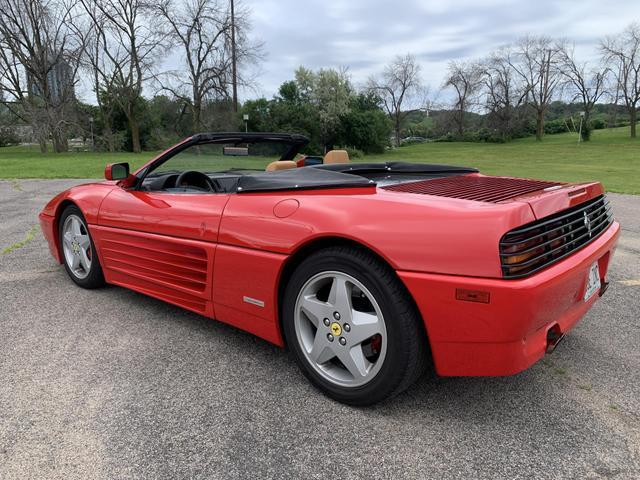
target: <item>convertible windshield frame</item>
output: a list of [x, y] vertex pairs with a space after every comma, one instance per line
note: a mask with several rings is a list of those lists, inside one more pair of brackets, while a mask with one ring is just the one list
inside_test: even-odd
[[199, 133], [187, 138], [182, 142], [167, 150], [138, 170], [135, 174], [137, 178], [134, 189], [139, 190], [148, 174], [182, 151], [195, 145], [214, 144], [231, 144], [235, 145], [267, 142], [274, 143], [281, 143], [289, 146], [281, 156], [279, 160], [293, 160], [297, 154], [310, 140], [306, 137], [300, 134], [244, 132], [224, 132], [220, 133]]

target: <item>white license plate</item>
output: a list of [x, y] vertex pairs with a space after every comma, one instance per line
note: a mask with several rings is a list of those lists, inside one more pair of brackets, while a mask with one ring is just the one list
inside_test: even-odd
[[600, 290], [601, 286], [599, 270], [598, 262], [595, 262], [590, 268], [585, 292], [584, 297], [584, 301], [589, 300], [594, 294]]

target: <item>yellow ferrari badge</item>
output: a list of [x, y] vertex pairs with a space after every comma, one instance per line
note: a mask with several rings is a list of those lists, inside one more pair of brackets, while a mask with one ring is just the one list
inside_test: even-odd
[[330, 327], [331, 331], [334, 336], [340, 336], [342, 332], [342, 328], [340, 324], [337, 322], [333, 322]]

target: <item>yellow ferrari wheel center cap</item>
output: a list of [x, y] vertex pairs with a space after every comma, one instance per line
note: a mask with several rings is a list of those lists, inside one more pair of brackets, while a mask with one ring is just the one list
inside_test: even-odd
[[333, 322], [330, 327], [331, 331], [335, 337], [341, 335], [342, 331], [342, 329], [341, 325], [337, 322]]

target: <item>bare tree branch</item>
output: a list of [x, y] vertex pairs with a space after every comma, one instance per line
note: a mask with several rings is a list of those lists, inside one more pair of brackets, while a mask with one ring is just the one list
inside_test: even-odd
[[478, 63], [450, 62], [448, 68], [448, 74], [444, 83], [445, 88], [449, 87], [453, 89], [455, 93], [455, 101], [454, 105], [455, 113], [453, 117], [457, 130], [457, 134], [460, 139], [464, 136], [465, 117], [465, 113], [477, 104], [477, 95], [482, 84], [482, 71]]
[[[423, 97], [424, 90], [420, 76], [420, 67], [417, 63], [415, 57], [410, 54], [395, 57], [393, 62], [386, 66], [380, 78], [371, 77], [368, 82], [368, 90], [378, 96], [381, 100], [383, 108], [393, 122], [396, 145], [400, 145], [402, 121], [408, 113], [416, 110], [415, 100]], [[407, 104], [412, 105], [414, 109], [406, 109]]]
[[559, 58], [562, 45], [547, 37], [538, 37], [528, 36], [519, 40], [515, 46], [513, 58], [509, 61], [511, 66], [520, 77], [526, 86], [526, 101], [532, 105], [536, 112], [536, 140], [542, 140], [544, 133], [545, 114], [554, 97], [555, 91], [562, 78], [559, 66]]
[[155, 76], [154, 68], [160, 54], [168, 48], [166, 32], [154, 21], [153, 6], [145, 0], [79, 0], [90, 21], [90, 28], [87, 34], [92, 40], [91, 54], [85, 57], [86, 63], [93, 71], [93, 80], [96, 97], [105, 94], [120, 107], [127, 117], [134, 152], [141, 152], [140, 133], [140, 106], [144, 83]]
[[604, 65], [591, 67], [587, 64], [578, 62], [575, 55], [575, 47], [572, 45], [565, 45], [560, 52], [560, 66], [562, 74], [566, 80], [565, 85], [571, 95], [571, 102], [577, 101], [582, 105], [584, 118], [583, 120], [584, 126], [582, 130], [582, 139], [586, 141], [590, 139], [590, 120], [591, 114], [595, 105], [607, 91], [607, 77], [610, 70]]
[[[228, 2], [224, 0], [187, 0], [180, 2], [173, 0], [163, 0], [155, 9], [162, 18], [170, 35], [180, 52], [186, 72], [182, 71], [171, 71], [158, 75], [156, 79], [160, 85], [160, 89], [166, 91], [186, 104], [192, 115], [192, 124], [195, 132], [205, 126], [202, 116], [204, 106], [209, 101], [229, 98], [231, 62], [231, 21]], [[248, 61], [254, 61], [260, 57], [262, 45], [248, 41], [247, 32], [250, 27], [248, 19], [249, 13], [245, 7], [237, 6], [235, 22], [236, 55], [239, 66]], [[240, 85], [246, 84], [246, 78], [242, 75], [238, 75]]]
[[632, 138], [636, 137], [637, 112], [640, 105], [640, 24], [632, 23], [621, 33], [615, 36], [605, 38], [601, 43], [600, 47], [603, 58], [610, 67], [615, 79], [617, 96], [622, 95], [630, 117], [630, 134]]
[[503, 142], [513, 137], [514, 132], [525, 122], [525, 113], [522, 107], [525, 101], [528, 89], [511, 65], [514, 53], [510, 47], [503, 47], [492, 53], [480, 62], [479, 66], [482, 72], [482, 87], [484, 98], [484, 105], [487, 112], [487, 126], [499, 134]]
[[67, 127], [72, 122], [75, 100], [75, 87], [80, 58], [86, 46], [70, 26], [77, 14], [75, 0], [0, 0], [0, 90], [4, 105], [13, 104], [10, 108], [31, 124], [43, 150], [46, 151], [48, 138], [52, 138], [55, 152], [65, 151], [67, 147]]

